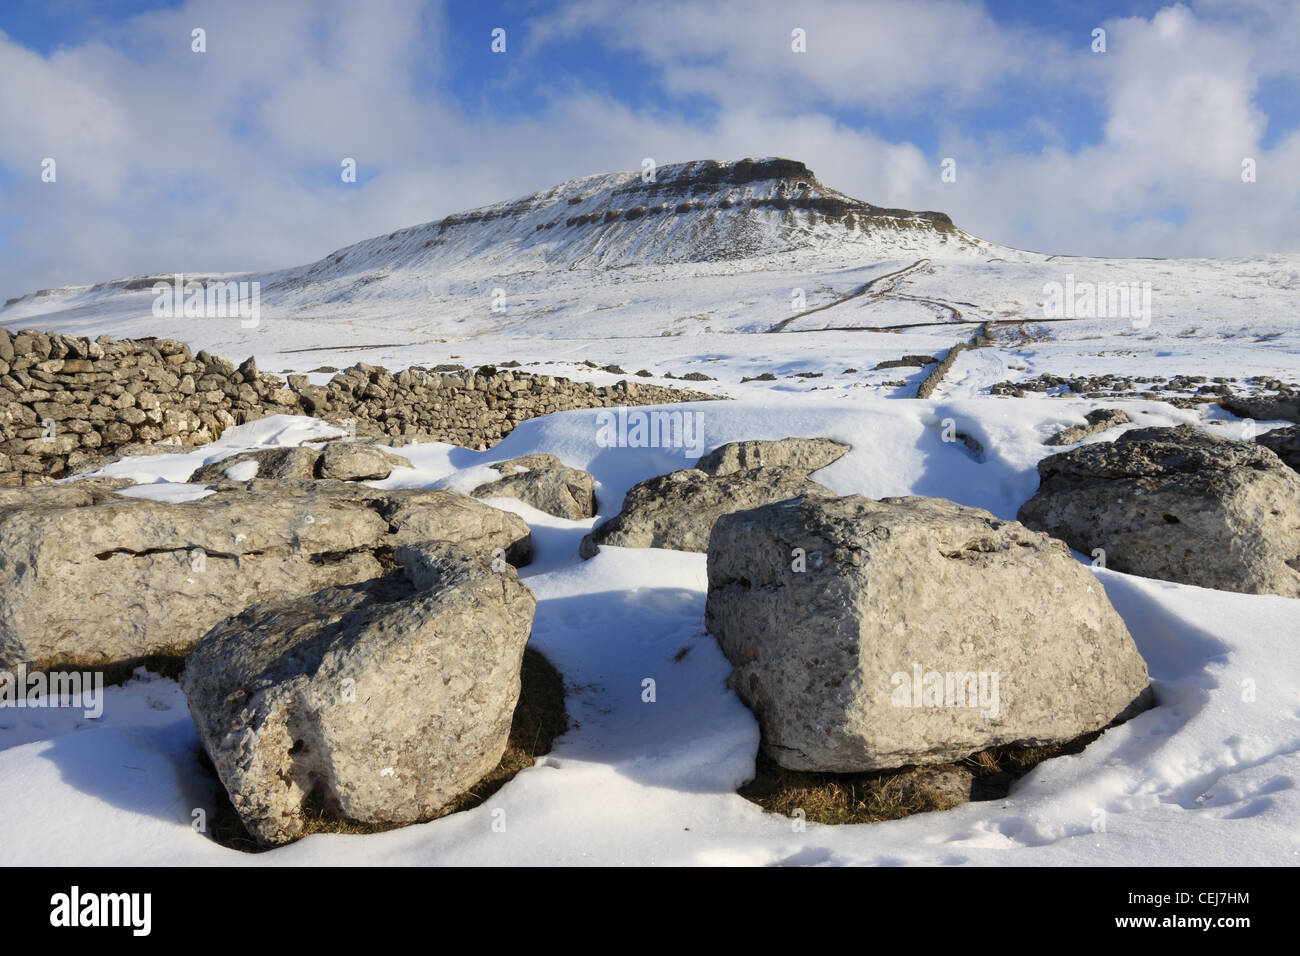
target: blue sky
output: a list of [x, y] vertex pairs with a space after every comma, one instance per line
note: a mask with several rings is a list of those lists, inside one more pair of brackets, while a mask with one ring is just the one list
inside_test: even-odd
[[[1287, 0], [1189, 0], [1183, 3], [1041, 0], [829, 0], [813, 3], [662, 0], [656, 3], [422, 3], [415, 0], [150, 3], [8, 0], [0, 15], [0, 298], [51, 285], [168, 269], [259, 269], [303, 263], [361, 238], [588, 174], [685, 159], [783, 155], [803, 160], [829, 185], [878, 204], [943, 209], [970, 232], [1022, 248], [1105, 255], [1248, 255], [1300, 249], [1300, 56], [1300, 4]], [[341, 157], [358, 159], [358, 183], [345, 186], [337, 177]], [[209, 34], [206, 54], [191, 52], [189, 31], [199, 25]], [[1257, 161], [1259, 181], [1243, 185], [1238, 167], [1246, 156]], [[940, 183], [939, 163], [956, 157], [958, 182]], [[41, 183], [40, 162], [58, 160], [58, 183]], [[507, 53], [490, 52], [492, 28], [507, 29]], [[789, 49], [793, 27], [807, 30], [807, 53]], [[1107, 30], [1106, 54], [1088, 49], [1097, 26]]]

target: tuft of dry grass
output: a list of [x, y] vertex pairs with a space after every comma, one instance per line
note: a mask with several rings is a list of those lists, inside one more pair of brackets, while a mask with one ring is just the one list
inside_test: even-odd
[[792, 817], [801, 809], [807, 821], [828, 824], [865, 823], [897, 819], [917, 813], [948, 809], [963, 802], [917, 780], [906, 771], [896, 772], [852, 774], [825, 773], [787, 770], [760, 751], [756, 763], [756, 777], [738, 790], [739, 795], [759, 805], [766, 811]]
[[[486, 776], [431, 819], [479, 806], [519, 772], [533, 765], [536, 758], [550, 752], [553, 741], [568, 728], [562, 677], [543, 655], [530, 648], [525, 650], [521, 672], [521, 690], [505, 752], [497, 766]], [[259, 844], [249, 835], [218, 779], [206, 752], [199, 750], [200, 763], [212, 778], [217, 796], [217, 807], [210, 819], [210, 835], [214, 841], [229, 848], [247, 852], [262, 852], [270, 848]], [[383, 832], [409, 824], [373, 824], [343, 819], [332, 814], [317, 800], [309, 799], [303, 808], [304, 836], [319, 833], [342, 834], [369, 834]]]
[[968, 757], [967, 761], [973, 772], [987, 774], [995, 773], [1002, 769], [999, 763], [997, 755], [992, 750], [984, 750]]
[[161, 648], [149, 654], [105, 665], [102, 661], [90, 661], [71, 655], [62, 655], [37, 661], [29, 667], [29, 671], [58, 671], [102, 674], [105, 687], [123, 685], [133, 678], [136, 669], [142, 667], [155, 674], [175, 680], [179, 677], [190, 647], [170, 646]]
[[[950, 765], [853, 774], [795, 771], [784, 769], [760, 750], [756, 763], [756, 776], [737, 791], [739, 795], [761, 806], [766, 811], [793, 818], [800, 809], [807, 821], [832, 825], [881, 822], [921, 813], [950, 809], [964, 802], [997, 799], [1007, 795], [1012, 782], [1030, 772], [1038, 763], [1060, 756], [1079, 753], [1101, 734], [1100, 730], [1059, 745], [989, 748]], [[969, 777], [969, 792], [965, 794], [962, 781]], [[947, 777], [947, 786], [935, 785], [939, 778]]]
[[963, 762], [969, 766], [971, 762], [977, 762], [982, 766], [995, 766], [998, 772], [1006, 773], [1012, 781], [1027, 774], [1036, 766], [1046, 760], [1080, 753], [1103, 733], [1104, 729], [1089, 733], [1063, 743], [1044, 746], [1010, 746], [994, 748], [974, 754]]

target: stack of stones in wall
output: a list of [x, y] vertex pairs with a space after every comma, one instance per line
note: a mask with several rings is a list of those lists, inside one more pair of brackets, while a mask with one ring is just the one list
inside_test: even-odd
[[439, 373], [415, 367], [396, 373], [360, 363], [341, 372], [325, 385], [310, 385], [305, 375], [288, 375], [288, 381], [259, 372], [251, 357], [240, 365], [169, 339], [95, 340], [28, 330], [13, 333], [0, 327], [0, 486], [30, 485], [85, 470], [142, 445], [198, 445], [214, 440], [224, 429], [272, 414], [304, 414], [355, 427], [359, 435], [444, 441], [476, 449], [489, 448], [527, 418], [564, 410], [695, 401], [713, 397], [701, 393], [626, 382], [600, 387], [556, 377], [509, 371]]

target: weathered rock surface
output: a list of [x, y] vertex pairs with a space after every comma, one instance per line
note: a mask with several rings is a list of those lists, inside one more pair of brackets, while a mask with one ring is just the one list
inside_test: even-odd
[[136, 484], [129, 478], [97, 477], [74, 482], [24, 487], [10, 487], [0, 488], [0, 517], [10, 509], [88, 506], [107, 499], [111, 493]]
[[1017, 515], [1027, 526], [1051, 534], [1088, 555], [1102, 548], [1109, 568], [1143, 576], [1231, 591], [1300, 597], [1300, 478], [1270, 450], [1258, 444], [1216, 438], [1188, 424], [1171, 428], [1145, 428], [1128, 431], [1115, 441], [1092, 444], [1047, 457], [1039, 463], [1040, 487]]
[[853, 772], [949, 762], [991, 746], [1048, 744], [1077, 738], [1145, 705], [1149, 693], [1146, 666], [1097, 579], [1058, 541], [977, 509], [934, 498], [869, 499], [851, 496], [798, 499], [723, 516], [715, 523], [709, 543], [706, 623], [734, 667], [730, 683], [760, 721], [766, 753], [787, 769]]
[[1090, 411], [1085, 416], [1085, 424], [1070, 426], [1062, 429], [1052, 436], [1045, 440], [1044, 444], [1051, 446], [1058, 446], [1074, 444], [1094, 435], [1130, 422], [1130, 418], [1123, 410], [1102, 408]]
[[112, 494], [112, 483], [88, 482], [5, 490], [0, 507], [0, 669], [24, 661], [40, 667], [110, 665], [157, 653], [184, 654], [210, 626], [252, 603], [274, 597], [291, 597], [380, 576], [392, 565], [391, 549], [403, 544], [442, 540], [521, 564], [528, 559], [530, 540], [527, 525], [518, 517], [448, 490], [383, 490], [331, 481], [253, 481], [238, 490], [219, 491], [195, 502], [165, 503]]
[[210, 629], [188, 658], [180, 680], [200, 737], [247, 830], [265, 844], [282, 844], [303, 834], [303, 804], [310, 799], [338, 818], [372, 824], [411, 823], [431, 818], [480, 780], [502, 759], [520, 689], [520, 670], [536, 601], [511, 568], [496, 571], [486, 558], [438, 545], [399, 548], [396, 555], [404, 570], [380, 579], [256, 605]]
[[352, 481], [381, 480], [388, 477], [395, 467], [412, 467], [410, 461], [377, 445], [353, 442], [332, 442], [323, 448], [317, 468], [317, 474], [319, 478]]
[[1226, 410], [1240, 417], [1261, 421], [1282, 420], [1300, 424], [1300, 399], [1281, 395], [1273, 396], [1226, 396], [1217, 403]]
[[[204, 465], [195, 470], [187, 480], [192, 483], [211, 483], [237, 479], [226, 473], [233, 467], [250, 461], [256, 464], [256, 470], [250, 477], [265, 479], [309, 479], [314, 477], [321, 454], [319, 450], [307, 447], [291, 446], [279, 448], [271, 448], [239, 453]], [[234, 474], [241, 473], [237, 469]]]
[[805, 495], [833, 495], [829, 489], [806, 477], [805, 473], [790, 468], [766, 467], [714, 476], [697, 469], [680, 470], [643, 481], [628, 491], [619, 514], [598, 526], [581, 541], [579, 552], [583, 558], [594, 557], [601, 544], [623, 547], [659, 548], [703, 552], [707, 550], [710, 529], [715, 521], [724, 514]]
[[483, 498], [499, 496], [516, 498], [546, 513], [572, 520], [594, 517], [596, 510], [593, 477], [587, 472], [566, 466], [553, 454], [532, 454], [491, 465], [503, 477], [480, 485], [472, 491], [472, 497]]
[[1257, 443], [1272, 450], [1287, 465], [1294, 470], [1300, 472], [1300, 425], [1277, 428], [1263, 434], [1256, 439]]
[[807, 475], [829, 465], [851, 450], [851, 446], [825, 438], [807, 438], [794, 437], [778, 440], [748, 440], [729, 443], [715, 449], [699, 459], [694, 468], [713, 476], [727, 475], [762, 467], [784, 467]]

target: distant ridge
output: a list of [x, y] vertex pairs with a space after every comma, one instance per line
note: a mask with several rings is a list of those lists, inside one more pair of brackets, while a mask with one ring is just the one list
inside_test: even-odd
[[[699, 264], [708, 271], [761, 269], [775, 258], [788, 263], [792, 256], [855, 262], [899, 259], [1015, 256], [1016, 252], [974, 237], [957, 228], [946, 213], [875, 206], [822, 184], [804, 163], [784, 157], [728, 161], [702, 160], [659, 166], [650, 176], [633, 170], [572, 179], [531, 195], [454, 214], [346, 246], [313, 263], [274, 272], [237, 276], [260, 280], [266, 302], [291, 301], [297, 306], [408, 295], [414, 285], [461, 288], [520, 274], [535, 275], [555, 271], [648, 268]], [[6, 302], [6, 307], [47, 297], [84, 303], [128, 293], [146, 293], [156, 281], [171, 282], [172, 275], [134, 277], [31, 294]], [[210, 276], [186, 274], [201, 282]]]

